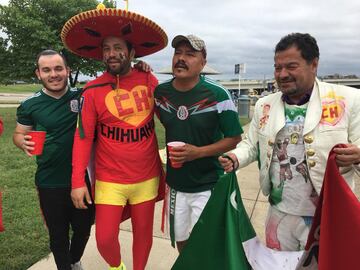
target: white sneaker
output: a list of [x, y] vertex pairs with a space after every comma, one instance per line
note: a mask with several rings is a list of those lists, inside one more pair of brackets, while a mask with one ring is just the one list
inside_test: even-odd
[[71, 269], [74, 270], [84, 270], [82, 266], [80, 261], [76, 263], [71, 265]]

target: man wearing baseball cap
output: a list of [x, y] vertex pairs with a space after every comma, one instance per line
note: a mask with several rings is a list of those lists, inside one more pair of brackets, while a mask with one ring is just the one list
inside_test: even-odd
[[84, 184], [84, 174], [90, 158], [92, 146], [95, 145], [95, 175], [96, 239], [99, 252], [113, 270], [122, 270], [126, 269], [121, 259], [118, 237], [120, 224], [125, 206], [130, 204], [133, 233], [133, 270], [144, 270], [146, 265], [152, 244], [152, 233], [155, 201], [158, 194], [159, 180], [161, 172], [161, 166], [154, 126], [154, 101], [153, 92], [157, 84], [156, 78], [149, 72], [140, 72], [130, 67], [132, 59], [157, 52], [167, 45], [167, 37], [164, 31], [152, 21], [138, 14], [122, 10], [101, 7], [75, 16], [66, 23], [62, 31], [62, 40], [68, 49], [78, 55], [103, 61], [107, 71], [86, 85], [80, 101], [81, 107], [77, 131], [75, 135], [73, 151], [72, 197], [76, 208], [84, 209], [91, 203], [89, 194]]
[[[217, 159], [219, 155], [234, 148], [241, 139], [242, 131], [235, 106], [228, 91], [217, 83], [205, 77], [200, 74], [206, 63], [207, 52], [205, 42], [195, 35], [177, 35], [172, 42], [172, 46], [175, 50], [172, 61], [172, 67], [174, 78], [170, 81], [160, 84], [155, 91], [155, 99], [161, 121], [165, 128], [166, 134], [166, 142], [178, 141], [185, 142], [185, 145], [171, 150], [168, 155], [166, 183], [170, 186], [170, 219], [170, 233], [172, 240], [172, 245], [176, 241], [179, 252], [182, 250], [210, 195], [211, 191], [218, 179], [224, 172]], [[183, 167], [175, 168], [169, 163], [180, 163]]]

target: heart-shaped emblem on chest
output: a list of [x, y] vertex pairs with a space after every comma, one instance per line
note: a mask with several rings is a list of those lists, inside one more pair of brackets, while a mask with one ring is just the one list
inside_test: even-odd
[[131, 89], [130, 91], [125, 89], [118, 89], [111, 91], [106, 95], [105, 99], [105, 103], [108, 110], [112, 115], [121, 120], [133, 126], [138, 126], [146, 120], [152, 113], [153, 108], [154, 104], [154, 100], [152, 92], [144, 85], [138, 85]]

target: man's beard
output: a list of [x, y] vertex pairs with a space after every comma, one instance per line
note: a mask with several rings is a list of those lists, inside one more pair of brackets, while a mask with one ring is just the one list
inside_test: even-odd
[[105, 63], [106, 67], [106, 69], [110, 74], [115, 75], [122, 75], [127, 74], [131, 67], [131, 62], [127, 59], [123, 59], [125, 60], [121, 60], [118, 67], [114, 68], [111, 68], [111, 65], [107, 63]]
[[288, 89], [280, 89], [285, 95], [290, 96], [297, 96], [301, 91], [296, 88], [290, 88]]
[[[288, 77], [279, 81], [278, 84], [281, 91], [283, 93], [286, 95], [291, 96], [296, 95], [300, 92], [297, 88], [296, 82], [294, 78], [290, 77]], [[295, 85], [291, 88], [286, 88], [281, 85], [286, 83], [290, 83]]]

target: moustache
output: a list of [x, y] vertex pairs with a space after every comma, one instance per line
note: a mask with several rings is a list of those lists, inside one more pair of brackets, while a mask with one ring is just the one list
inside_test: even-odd
[[280, 83], [285, 83], [294, 82], [295, 80], [293, 78], [287, 77], [282, 79], [281, 78]]
[[174, 66], [176, 68], [183, 68], [187, 70], [188, 70], [188, 66], [182, 61], [178, 61]]
[[112, 57], [108, 58], [106, 62], [108, 63], [115, 62], [122, 62], [127, 59], [126, 58], [126, 57], [122, 55], [119, 56], [121, 57]]

